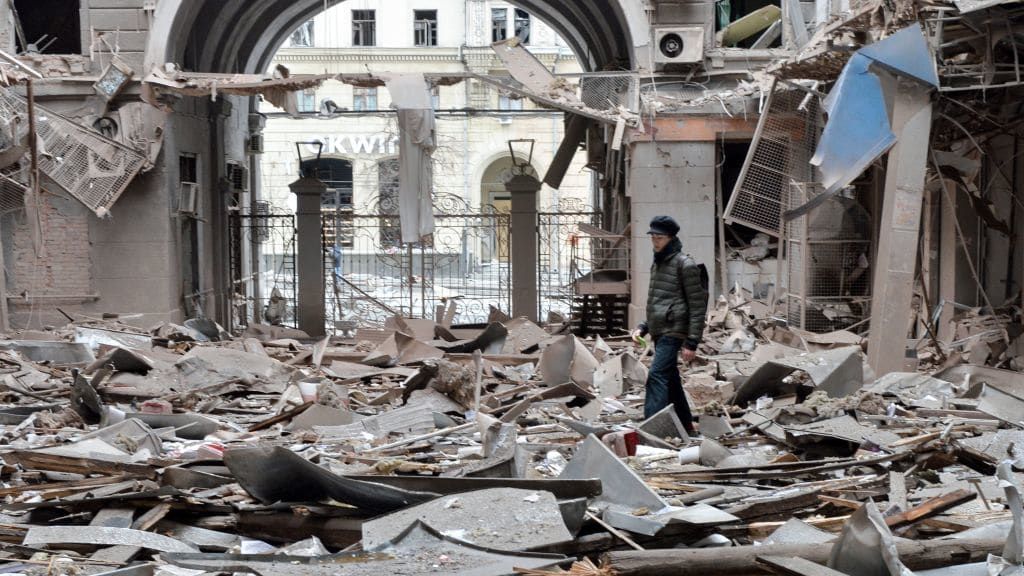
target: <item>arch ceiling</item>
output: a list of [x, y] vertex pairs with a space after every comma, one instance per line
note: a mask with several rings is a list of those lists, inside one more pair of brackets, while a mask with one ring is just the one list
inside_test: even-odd
[[[150, 65], [169, 61], [181, 63], [186, 69], [199, 72], [252, 73], [264, 71], [277, 49], [295, 28], [324, 9], [324, 0], [165, 0], [158, 5], [157, 19], [161, 23], [151, 36], [147, 59]], [[528, 11], [554, 28], [574, 50], [584, 68], [590, 70], [634, 69], [634, 44], [646, 44], [646, 22], [640, 30], [637, 22], [643, 19], [638, 0], [514, 0], [513, 4]], [[633, 41], [637, 35], [643, 35], [639, 42]]]

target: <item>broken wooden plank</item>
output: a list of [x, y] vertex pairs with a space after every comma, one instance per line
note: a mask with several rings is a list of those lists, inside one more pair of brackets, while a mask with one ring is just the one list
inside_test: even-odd
[[938, 515], [945, 511], [975, 499], [976, 493], [964, 489], [960, 489], [926, 501], [904, 512], [886, 518], [886, 524], [891, 528], [902, 527], [932, 516]]
[[24, 545], [76, 544], [99, 545], [119, 545], [134, 546], [164, 552], [199, 552], [195, 547], [162, 535], [131, 529], [94, 526], [84, 529], [79, 526], [38, 526], [30, 528], [24, 539]]
[[11, 452], [4, 453], [4, 460], [10, 464], [18, 464], [27, 469], [36, 469], [84, 474], [117, 474], [122, 475], [126, 478], [132, 477], [152, 479], [156, 477], [156, 468], [149, 465], [115, 462], [82, 457], [71, 457], [40, 453], [29, 450], [16, 450]]

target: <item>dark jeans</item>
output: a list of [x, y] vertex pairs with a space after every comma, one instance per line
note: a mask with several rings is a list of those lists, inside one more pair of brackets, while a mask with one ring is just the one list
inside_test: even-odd
[[674, 405], [675, 412], [688, 433], [694, 433], [692, 415], [682, 385], [678, 364], [678, 358], [684, 340], [671, 336], [661, 336], [655, 342], [655, 349], [654, 358], [650, 366], [645, 389], [644, 418], [649, 418], [670, 404]]

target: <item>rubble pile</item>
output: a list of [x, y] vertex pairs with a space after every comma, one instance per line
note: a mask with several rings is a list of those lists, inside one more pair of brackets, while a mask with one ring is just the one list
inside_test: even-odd
[[518, 318], [469, 328], [395, 316], [384, 329], [358, 329], [354, 338], [314, 340], [290, 328], [254, 325], [235, 338], [205, 319], [143, 331], [112, 321], [79, 322], [52, 332], [20, 332], [0, 341], [2, 438], [2, 571], [29, 574], [187, 574], [235, 572], [266, 574], [505, 574], [756, 574], [902, 574], [957, 566], [957, 573], [996, 573], [1019, 568], [1024, 554], [1019, 469], [1024, 467], [1024, 382], [1016, 368], [1016, 337], [1007, 333], [1006, 316], [962, 313], [952, 342], [928, 341], [936, 361], [876, 379], [865, 363], [862, 338], [851, 332], [815, 334], [786, 327], [767, 306], [738, 291], [711, 312], [707, 337], [693, 366], [683, 366], [687, 392], [698, 418], [699, 436], [690, 437], [671, 407], [644, 421], [641, 413], [649, 351], [624, 337], [586, 340]]

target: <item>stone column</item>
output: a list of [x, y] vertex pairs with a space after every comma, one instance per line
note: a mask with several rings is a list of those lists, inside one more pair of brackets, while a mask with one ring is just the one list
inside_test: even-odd
[[511, 211], [510, 226], [511, 230], [510, 249], [512, 276], [512, 316], [517, 317], [524, 316], [535, 322], [538, 322], [538, 296], [537, 261], [538, 252], [537, 205], [537, 196], [542, 184], [533, 176], [519, 174], [506, 183], [506, 189], [511, 193]]
[[910, 321], [920, 224], [928, 156], [932, 113], [930, 89], [910, 80], [899, 79], [892, 114], [892, 126], [898, 140], [888, 155], [878, 247], [874, 267], [868, 359], [877, 377], [904, 369], [908, 326]]
[[298, 309], [296, 313], [298, 321], [298, 328], [313, 337], [322, 337], [325, 333], [325, 309], [324, 264], [321, 230], [322, 225], [321, 208], [321, 198], [327, 187], [320, 179], [304, 177], [290, 184], [289, 188], [297, 197], [296, 219], [297, 237], [297, 295]]

